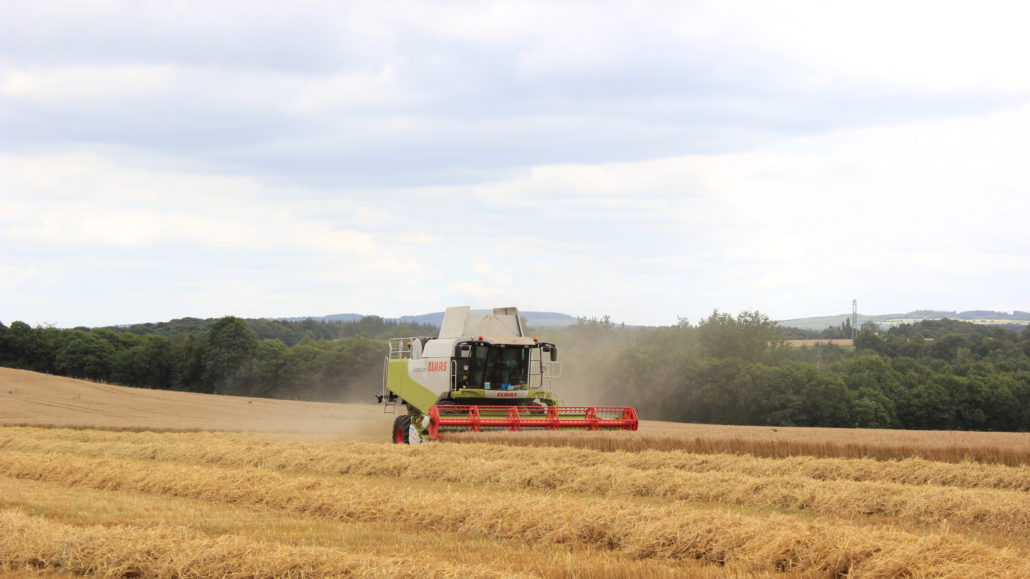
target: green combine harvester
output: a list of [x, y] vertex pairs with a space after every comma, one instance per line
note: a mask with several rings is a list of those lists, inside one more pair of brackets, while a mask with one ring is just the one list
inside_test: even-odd
[[528, 430], [638, 430], [637, 414], [632, 407], [562, 406], [552, 393], [552, 383], [562, 375], [555, 345], [526, 335], [516, 307], [495, 308], [488, 314], [472, 313], [468, 306], [448, 307], [438, 336], [391, 339], [389, 343], [382, 393], [376, 397], [388, 413], [403, 405], [407, 412], [395, 418], [391, 439], [396, 443], [417, 444], [427, 440], [437, 440], [447, 431]]

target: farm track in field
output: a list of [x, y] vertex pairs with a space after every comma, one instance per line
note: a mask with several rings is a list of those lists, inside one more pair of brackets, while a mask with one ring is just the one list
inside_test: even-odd
[[[359, 443], [276, 442], [259, 435], [220, 433], [163, 433], [17, 428], [0, 428], [0, 475], [99, 493], [138, 493], [155, 498], [200, 500], [230, 508], [264, 508], [304, 519], [365, 523], [387, 521], [416, 528], [431, 520], [433, 528], [494, 541], [594, 549], [624, 557], [622, 571], [633, 574], [631, 561], [650, 564], [701, 561], [723, 569], [759, 573], [787, 572], [820, 575], [888, 576], [908, 573], [927, 576], [1028, 575], [1026, 468], [991, 465], [810, 459], [786, 465], [779, 460], [727, 455], [693, 455], [683, 452], [612, 453], [579, 449], [531, 449], [482, 444], [405, 447]], [[1, 531], [17, 539], [0, 553], [5, 565], [25, 565], [23, 545], [56, 541], [131, 544], [134, 534], [146, 545], [149, 528], [130, 528], [122, 533], [55, 523], [34, 535], [24, 513], [5, 511]], [[181, 532], [184, 541], [198, 540], [197, 552], [260, 552], [267, 549], [259, 542]], [[1016, 537], [1011, 548], [987, 545], [970, 536], [941, 529], [948, 524]], [[430, 576], [475, 575], [474, 570], [436, 560]], [[375, 573], [341, 558], [339, 574], [370, 575]], [[174, 553], [155, 554], [155, 569], [165, 569]], [[290, 570], [292, 551], [271, 548]], [[383, 569], [403, 566], [404, 557], [384, 558]], [[320, 571], [297, 567], [297, 575], [317, 576]], [[198, 568], [199, 563], [179, 561], [182, 568]], [[498, 570], [482, 569], [484, 577]]]

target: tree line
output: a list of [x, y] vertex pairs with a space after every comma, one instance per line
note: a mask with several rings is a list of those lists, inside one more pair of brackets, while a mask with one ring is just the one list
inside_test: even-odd
[[[430, 325], [389, 320], [372, 315], [353, 321], [330, 320], [322, 321], [309, 318], [301, 320], [242, 319], [259, 340], [277, 339], [289, 347], [306, 340], [333, 340], [349, 337], [362, 337], [374, 339], [428, 335], [436, 335], [438, 328]], [[181, 334], [201, 334], [208, 331], [218, 320], [186, 317], [165, 322], [136, 324], [122, 327], [110, 326], [99, 329], [143, 335], [155, 335], [172, 338]], [[81, 327], [76, 329], [90, 332], [90, 328]]]
[[[368, 400], [381, 381], [385, 341], [356, 334], [367, 332], [375, 337], [413, 331], [410, 325], [387, 322], [378, 317], [368, 321], [328, 323], [279, 322], [264, 320], [245, 320], [231, 316], [213, 320], [184, 319], [167, 323], [127, 328], [63, 329], [30, 326], [22, 322], [13, 322], [9, 328], [0, 323], [0, 365], [129, 386], [208, 393], [322, 401]], [[328, 339], [320, 337], [349, 334], [353, 335]], [[169, 336], [173, 327], [178, 331]]]
[[798, 348], [786, 345], [783, 336], [792, 335], [758, 312], [745, 312], [736, 316], [715, 312], [695, 325], [683, 319], [676, 326], [633, 330], [618, 327], [605, 320], [584, 320], [549, 339], [564, 345], [565, 375], [580, 376], [580, 397], [599, 403], [635, 405], [644, 417], [661, 420], [748, 425], [1030, 431], [1030, 327], [1020, 334], [1009, 330], [953, 320], [929, 320], [880, 332], [873, 324], [865, 324], [851, 348], [827, 343]]
[[[613, 324], [608, 318], [579, 320], [574, 326], [541, 333], [560, 346], [566, 371], [557, 386], [559, 397], [576, 396], [574, 403], [634, 405], [646, 418], [690, 422], [751, 425], [1030, 431], [1030, 327], [1021, 333], [954, 320], [928, 320], [880, 331], [874, 324], [864, 324], [852, 348], [828, 344], [792, 348], [783, 341], [793, 334], [758, 312], [715, 313], [694, 325], [685, 319], [669, 327], [635, 328]], [[64, 329], [0, 323], [0, 365], [131, 386], [224, 394], [325, 401], [368, 401], [381, 384], [386, 338], [437, 334], [437, 327], [401, 324], [373, 317], [355, 322], [278, 322], [227, 317], [213, 320], [186, 319], [124, 328]], [[827, 334], [851, 330], [846, 324]]]

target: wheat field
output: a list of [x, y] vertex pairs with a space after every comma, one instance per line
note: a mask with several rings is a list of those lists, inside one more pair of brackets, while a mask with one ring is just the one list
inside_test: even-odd
[[[154, 431], [138, 425], [106, 424], [98, 415], [96, 427], [0, 426], [0, 578], [28, 576], [180, 577], [899, 577], [1030, 577], [1030, 464], [1017, 458], [1026, 453], [1027, 434], [963, 433], [950, 437], [892, 431], [771, 430], [645, 423], [638, 433], [490, 433], [451, 436], [443, 442], [410, 447], [388, 444], [385, 427], [378, 443], [368, 432], [356, 437], [346, 424], [335, 434], [319, 429], [208, 430], [168, 428], [169, 417]], [[762, 444], [777, 446], [778, 452], [746, 452]], [[239, 425], [249, 419], [236, 415], [229, 423]]]

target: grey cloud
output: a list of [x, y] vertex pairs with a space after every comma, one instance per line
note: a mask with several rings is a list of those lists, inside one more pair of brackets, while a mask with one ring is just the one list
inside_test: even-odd
[[296, 9], [287, 3], [215, 2], [202, 4], [190, 2], [84, 2], [62, 3], [59, 10], [49, 3], [6, 1], [0, 31], [0, 52], [31, 64], [175, 63], [189, 66], [255, 70], [281, 70], [293, 73], [329, 71], [348, 60], [347, 42], [340, 40], [343, 31], [337, 18], [321, 17], [318, 10], [304, 10], [301, 2]]
[[[0, 38], [0, 52], [9, 69], [33, 72], [49, 67], [138, 65], [175, 67], [170, 83], [145, 94], [124, 94], [115, 87], [89, 99], [75, 94], [7, 95], [0, 111], [5, 150], [86, 145], [126, 146], [209, 168], [319, 186], [410, 185], [480, 181], [533, 165], [627, 161], [692, 154], [713, 154], [746, 150], [783, 135], [811, 134], [840, 128], [991, 110], [1007, 102], [989, 94], [945, 94], [859, 86], [842, 77], [818, 88], [799, 88], [809, 71], [777, 56], [734, 45], [731, 39], [677, 37], [632, 21], [622, 30], [610, 23], [573, 30], [527, 28], [504, 39], [453, 35], [439, 28], [441, 17], [419, 20], [418, 14], [390, 14], [390, 8], [314, 3], [269, 5], [244, 2], [206, 5], [202, 12], [191, 4], [118, 4], [111, 10], [91, 9], [88, 4], [65, 5], [66, 14], [31, 3], [9, 5]], [[294, 105], [309, 83], [344, 73], [374, 73], [386, 67], [395, 72], [397, 97], [303, 110]], [[571, 43], [616, 30], [618, 34], [604, 41], [615, 55], [551, 66], [548, 59], [562, 60], [562, 43], [547, 44], [567, 33]], [[466, 5], [442, 5], [441, 12], [458, 16]], [[418, 4], [397, 4], [393, 10], [418, 12]]]

